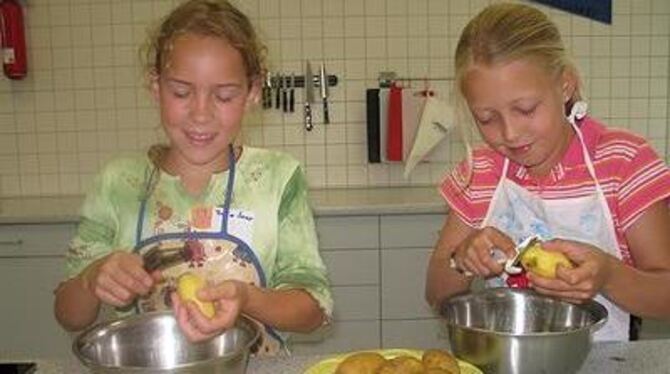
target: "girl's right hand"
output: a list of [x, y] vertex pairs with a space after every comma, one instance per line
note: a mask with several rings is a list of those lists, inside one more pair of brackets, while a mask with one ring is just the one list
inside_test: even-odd
[[501, 274], [504, 268], [504, 263], [500, 263], [493, 258], [492, 254], [495, 249], [503, 252], [507, 258], [511, 258], [516, 254], [515, 249], [515, 244], [511, 238], [494, 227], [487, 226], [481, 229], [476, 230], [470, 234], [459, 244], [454, 248], [453, 257], [457, 270], [464, 273], [469, 272], [476, 276], [480, 276], [486, 278]]
[[156, 281], [153, 276], [144, 270], [142, 258], [136, 254], [123, 251], [116, 251], [90, 264], [80, 275], [85, 288], [104, 303], [119, 307], [127, 306], [134, 301], [136, 297], [147, 294], [151, 289]]

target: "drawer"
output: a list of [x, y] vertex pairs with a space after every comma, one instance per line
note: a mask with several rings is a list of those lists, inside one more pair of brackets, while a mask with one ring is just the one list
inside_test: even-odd
[[391, 248], [419, 247], [426, 248], [433, 248], [438, 239], [440, 231], [444, 223], [446, 216], [442, 214], [427, 214], [423, 215], [396, 215], [382, 216], [380, 230], [382, 249]]
[[313, 335], [295, 334], [294, 333], [291, 346], [293, 354], [300, 355], [325, 354], [331, 354], [339, 352], [346, 352], [355, 350], [372, 349], [376, 349], [380, 348], [380, 325], [379, 321], [350, 321], [348, 322], [335, 322], [317, 338]]
[[319, 241], [319, 245], [322, 250], [339, 249], [379, 248], [379, 219], [375, 216], [353, 216], [351, 217], [321, 217], [316, 219], [316, 225]]
[[380, 311], [379, 288], [376, 286], [341, 286], [339, 287], [332, 287], [334, 302], [334, 320], [338, 322], [342, 321], [363, 320], [379, 320]]
[[423, 350], [432, 348], [445, 349], [449, 349], [446, 326], [437, 319], [424, 319], [420, 320], [406, 320], [382, 321], [382, 347], [387, 349], [390, 348], [402, 348], [419, 349]]
[[379, 284], [379, 250], [347, 250], [327, 251], [320, 253], [328, 270], [332, 286], [355, 285], [368, 285]]
[[382, 319], [430, 318], [435, 316], [424, 297], [425, 291], [425, 278], [431, 249], [404, 248], [382, 251], [381, 269], [382, 277]]
[[0, 257], [50, 256], [64, 256], [69, 242], [75, 233], [76, 228], [76, 224], [58, 224], [0, 225]]
[[32, 358], [43, 357], [66, 358], [71, 356], [71, 342], [69, 334], [58, 325], [53, 314], [54, 290], [63, 279], [64, 273], [64, 258], [1, 258], [0, 263], [0, 295], [3, 295], [3, 301], [0, 305], [0, 330], [4, 339], [0, 340], [0, 353], [1, 358], [14, 357], [21, 357]]

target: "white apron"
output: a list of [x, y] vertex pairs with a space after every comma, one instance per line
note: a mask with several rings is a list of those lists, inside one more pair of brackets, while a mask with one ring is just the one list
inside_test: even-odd
[[[518, 244], [525, 238], [535, 234], [540, 236], [545, 240], [559, 238], [579, 241], [591, 244], [621, 260], [612, 217], [603, 191], [597, 179], [592, 161], [586, 148], [581, 131], [575, 124], [574, 112], [568, 119], [574, 129], [582, 148], [583, 157], [588, 170], [595, 183], [594, 192], [583, 197], [545, 200], [507, 178], [509, 160], [505, 158], [501, 178], [497, 186], [482, 226], [493, 226], [511, 237]], [[629, 340], [629, 331], [630, 315], [611, 302], [600, 293], [594, 299], [606, 307], [609, 313], [607, 322], [595, 335], [595, 340], [604, 340], [625, 341]], [[502, 276], [487, 280], [487, 287], [501, 287], [506, 285]], [[585, 106], [578, 105], [583, 110], [585, 115]]]

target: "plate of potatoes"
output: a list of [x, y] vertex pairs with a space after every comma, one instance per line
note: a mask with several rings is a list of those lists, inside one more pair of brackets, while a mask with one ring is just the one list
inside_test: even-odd
[[454, 357], [448, 350], [430, 349], [426, 351], [406, 349], [385, 349], [353, 352], [339, 355], [320, 361], [306, 370], [304, 374], [482, 374], [481, 370], [473, 365]]

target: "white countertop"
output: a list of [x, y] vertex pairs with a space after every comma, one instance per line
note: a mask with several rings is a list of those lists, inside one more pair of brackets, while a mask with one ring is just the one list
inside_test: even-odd
[[[644, 340], [635, 342], [595, 343], [584, 364], [578, 374], [595, 374], [636, 373], [670, 374], [670, 340], [663, 339], [661, 340]], [[299, 374], [320, 361], [329, 357], [328, 355], [296, 355], [289, 357], [265, 358], [251, 358], [247, 373], [260, 374]], [[37, 374], [59, 374], [66, 373], [70, 374], [86, 372], [80, 364], [72, 358], [68, 360], [35, 360], [38, 365]], [[11, 361], [4, 358], [0, 358], [0, 361]], [[33, 359], [19, 361], [33, 361]]]
[[[310, 191], [310, 198], [315, 216], [359, 215], [400, 214], [441, 213], [446, 212], [446, 205], [435, 187], [398, 187], [392, 188], [381, 187], [377, 188], [341, 189], [315, 189]], [[0, 198], [0, 224], [75, 222], [78, 221], [79, 210], [83, 197], [79, 195], [61, 196]]]

